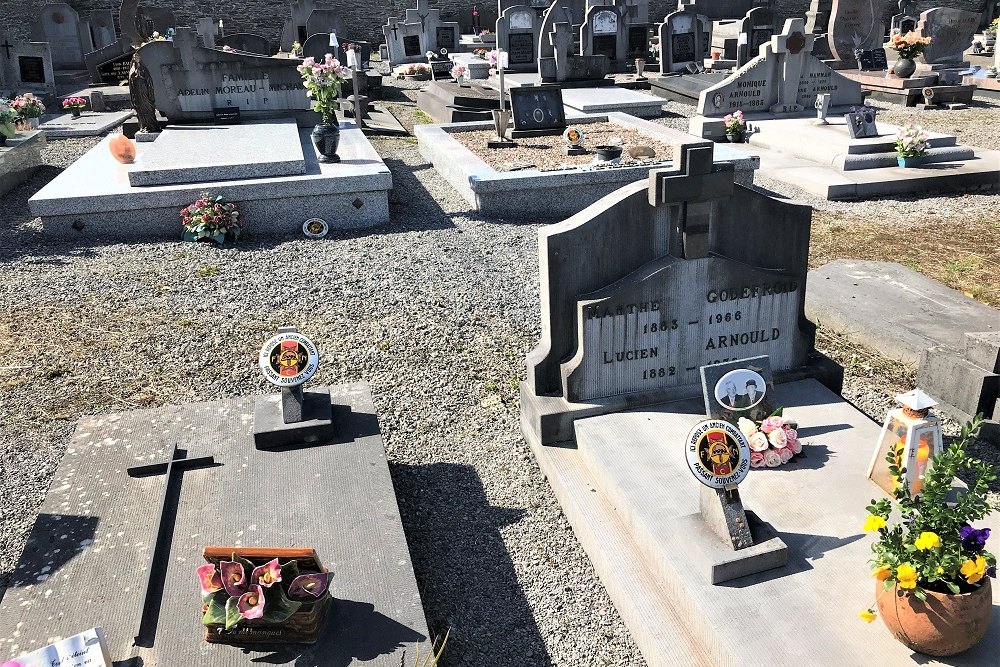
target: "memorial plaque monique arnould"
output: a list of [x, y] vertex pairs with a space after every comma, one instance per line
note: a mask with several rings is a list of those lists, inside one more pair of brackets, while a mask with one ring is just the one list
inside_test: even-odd
[[[691, 173], [651, 172], [648, 190], [640, 189], [588, 221], [573, 219], [542, 230], [540, 236], [543, 300], [543, 340], [528, 358], [528, 379], [522, 390], [522, 407], [544, 444], [572, 437], [572, 418], [701, 394], [700, 366], [767, 354], [776, 373], [805, 367], [815, 328], [804, 316], [809, 210], [734, 185], [732, 172]], [[595, 268], [591, 255], [598, 247], [604, 256], [600, 266]], [[711, 146], [701, 149], [711, 169]], [[716, 195], [689, 196], [712, 187]]]

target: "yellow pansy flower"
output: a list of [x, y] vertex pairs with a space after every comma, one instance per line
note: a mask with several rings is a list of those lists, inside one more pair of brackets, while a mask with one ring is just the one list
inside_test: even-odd
[[922, 532], [918, 538], [914, 542], [914, 546], [919, 550], [929, 550], [941, 546], [941, 542], [939, 536], [932, 532]]
[[858, 616], [867, 623], [871, 623], [873, 621], [877, 618], [876, 614], [870, 609], [867, 609], [859, 612]]
[[869, 515], [866, 519], [863, 528], [864, 531], [873, 532], [877, 531], [885, 527], [886, 523], [885, 519], [880, 516], [874, 515]]
[[873, 572], [873, 576], [879, 581], [883, 581], [892, 575], [892, 571], [890, 567], [885, 565], [881, 565]]
[[977, 556], [975, 561], [971, 560], [965, 561], [961, 567], [960, 572], [966, 579], [969, 584], [973, 584], [982, 579], [985, 574], [987, 567], [987, 561], [981, 556]]
[[915, 569], [909, 563], [905, 563], [898, 566], [896, 573], [896, 577], [899, 583], [900, 588], [907, 589], [914, 589], [916, 586], [917, 574]]

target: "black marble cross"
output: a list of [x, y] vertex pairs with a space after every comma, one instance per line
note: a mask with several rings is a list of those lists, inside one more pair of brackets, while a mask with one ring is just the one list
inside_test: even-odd
[[[170, 458], [163, 462], [134, 466], [127, 469], [128, 476], [135, 478], [165, 475], [159, 510], [154, 528], [153, 548], [141, 597], [139, 623], [133, 642], [135, 646], [152, 647], [155, 634], [155, 628], [152, 599], [156, 599], [157, 603], [155, 607], [158, 611], [166, 565], [164, 557], [169, 551], [170, 539], [163, 534], [172, 535], [174, 514], [176, 510], [168, 500], [171, 496], [174, 476], [186, 470], [218, 466], [213, 456], [186, 458], [186, 451], [178, 449], [176, 443], [172, 447]], [[169, 519], [165, 518], [170, 511]]]
[[10, 57], [10, 50], [14, 45], [10, 44], [8, 39], [2, 44], [0, 44], [0, 48], [5, 49], [5, 57], [9, 59]]

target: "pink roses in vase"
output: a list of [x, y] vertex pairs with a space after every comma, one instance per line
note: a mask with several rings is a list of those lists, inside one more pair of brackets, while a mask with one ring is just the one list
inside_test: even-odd
[[803, 446], [798, 437], [796, 422], [781, 417], [781, 408], [759, 423], [744, 417], [739, 418], [737, 425], [741, 432], [747, 437], [751, 451], [751, 466], [755, 468], [768, 467], [777, 467], [786, 463], [802, 451]]

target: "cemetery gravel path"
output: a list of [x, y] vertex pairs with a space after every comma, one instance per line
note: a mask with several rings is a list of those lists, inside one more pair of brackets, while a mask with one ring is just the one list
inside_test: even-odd
[[[5, 368], [0, 384], [0, 593], [11, 571], [79, 416], [266, 392], [255, 363], [258, 347], [279, 325], [294, 322], [317, 342], [324, 357], [314, 382], [328, 385], [364, 379], [371, 383], [422, 598], [432, 633], [452, 631], [443, 666], [638, 666], [644, 663], [519, 433], [517, 384], [524, 374], [524, 356], [539, 339], [536, 221], [480, 219], [418, 154], [414, 138], [373, 140], [394, 174], [390, 225], [370, 231], [336, 234], [323, 242], [270, 238], [253, 231], [231, 248], [175, 242], [77, 246], [54, 244], [40, 236], [40, 223], [28, 214], [27, 199], [97, 141], [90, 138], [49, 142], [44, 169], [0, 201], [0, 366]], [[906, 368], [884, 367], [877, 354], [858, 350], [829, 333], [822, 344], [849, 368], [844, 394], [877, 420], [891, 403], [891, 394], [908, 381]], [[393, 110], [409, 128], [417, 119], [411, 90], [399, 90]], [[686, 109], [671, 102], [662, 122], [686, 129]], [[846, 204], [874, 218], [885, 203]], [[950, 206], [947, 198], [935, 198], [934, 205]]]

